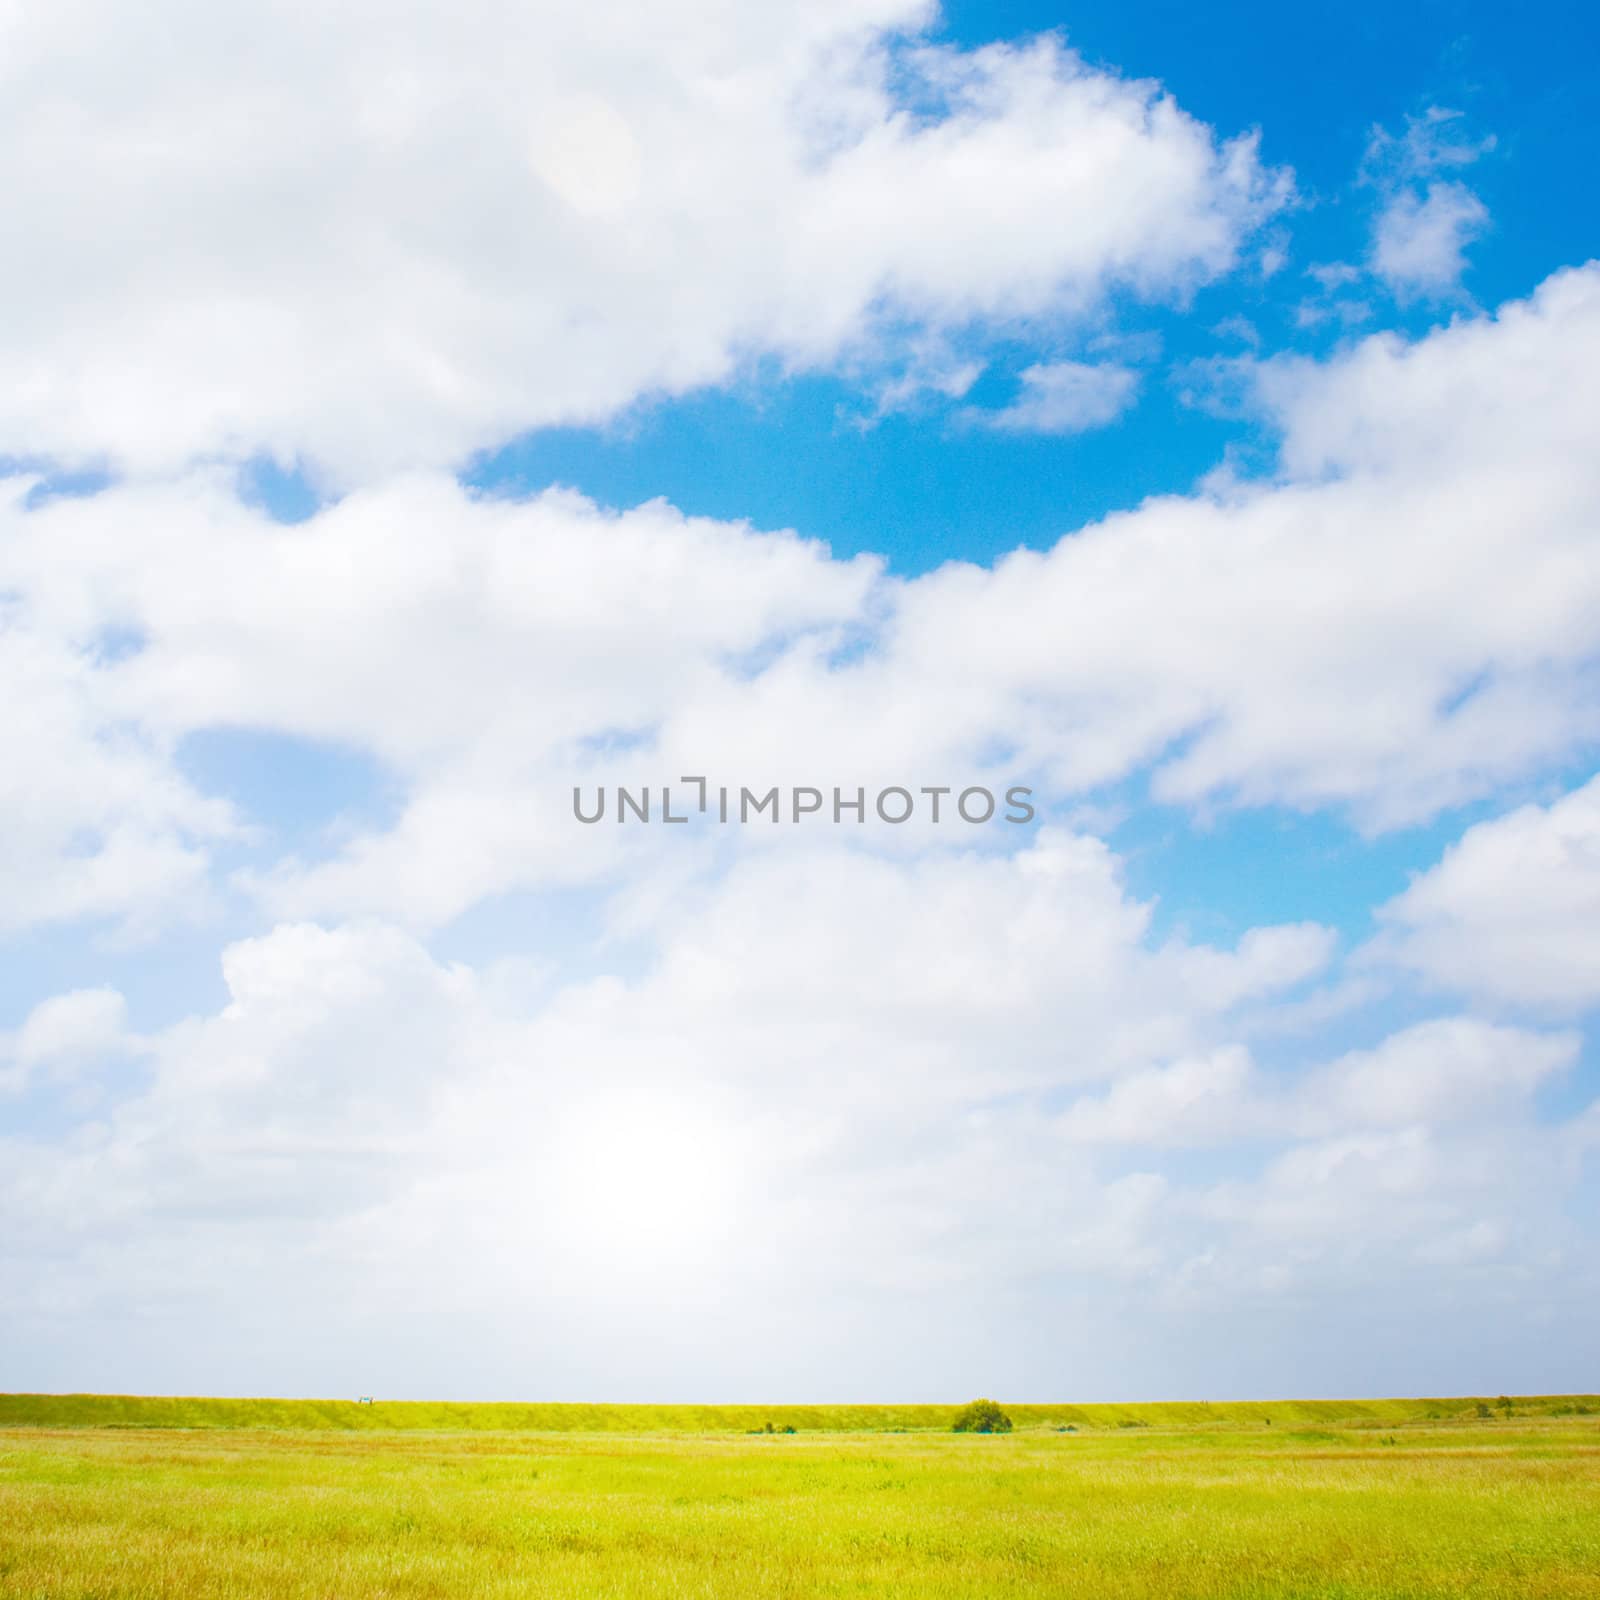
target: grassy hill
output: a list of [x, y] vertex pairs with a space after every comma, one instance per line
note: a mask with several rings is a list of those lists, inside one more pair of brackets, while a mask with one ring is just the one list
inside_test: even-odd
[[[470, 1432], [475, 1431], [641, 1434], [743, 1433], [772, 1427], [806, 1432], [947, 1431], [959, 1403], [902, 1405], [641, 1405], [441, 1402], [253, 1399], [95, 1395], [0, 1394], [0, 1427], [156, 1428]], [[1496, 1395], [1449, 1398], [1102, 1404], [1004, 1403], [1019, 1430], [1071, 1428], [1083, 1431], [1147, 1428], [1161, 1430], [1300, 1428], [1308, 1427], [1375, 1428], [1480, 1421], [1479, 1405], [1494, 1406], [1493, 1420], [1503, 1420]], [[1600, 1418], [1600, 1395], [1513, 1397], [1513, 1414], [1518, 1420], [1590, 1415]]]

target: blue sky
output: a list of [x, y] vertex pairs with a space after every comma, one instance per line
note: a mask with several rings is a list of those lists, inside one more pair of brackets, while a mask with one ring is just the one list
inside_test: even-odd
[[[1595, 468], [1600, 41], [1591, 8], [919, 5], [912, 0], [644, 11], [426, 7], [396, 36], [359, 14], [313, 39], [272, 0], [251, 0], [232, 35], [188, 20], [166, 55], [115, 18], [69, 34], [39, 10], [17, 36], [12, 178], [31, 241], [11, 272], [13, 397], [0, 404], [0, 676], [13, 758], [0, 806], [0, 1183], [16, 1312], [0, 1335], [0, 1386], [674, 1399], [1002, 1393], [1081, 1397], [1580, 1388], [1593, 1342], [1594, 1149], [1600, 1142], [1600, 650]], [[569, 812], [572, 787], [661, 786], [694, 771], [733, 785], [1031, 785], [1031, 826], [583, 827]], [[1473, 1327], [1446, 1359], [1404, 1320]]]

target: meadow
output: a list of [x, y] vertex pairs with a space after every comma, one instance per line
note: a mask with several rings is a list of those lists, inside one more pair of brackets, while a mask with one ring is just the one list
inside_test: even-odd
[[0, 1396], [0, 1595], [55, 1600], [180, 1597], [843, 1596], [1600, 1596], [1600, 1401], [1589, 1396], [1415, 1401], [1292, 1401], [1233, 1406], [1007, 1406], [1017, 1431], [997, 1437], [949, 1433], [954, 1407], [547, 1407]]

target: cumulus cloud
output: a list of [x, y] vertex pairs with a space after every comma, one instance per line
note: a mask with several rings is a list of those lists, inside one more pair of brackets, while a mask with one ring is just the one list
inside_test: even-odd
[[152, 734], [148, 724], [119, 720], [101, 697], [99, 629], [75, 636], [40, 618], [31, 601], [0, 595], [0, 701], [5, 707], [6, 758], [0, 767], [0, 935], [48, 922], [113, 918], [151, 930], [181, 906], [194, 910], [206, 899], [210, 846], [237, 831], [231, 806], [199, 792], [175, 769], [172, 744]]
[[1412, 970], [1430, 983], [1489, 1002], [1578, 1014], [1600, 1003], [1600, 781], [1600, 776], [1548, 806], [1529, 805], [1469, 829], [1442, 859], [1378, 912], [1384, 928], [1370, 956]]
[[30, 1013], [19, 1032], [15, 1045], [16, 1057], [26, 1065], [73, 1063], [113, 1048], [120, 1042], [124, 1031], [125, 1003], [122, 996], [112, 989], [74, 991], [43, 1002]]
[[[365, 1349], [369, 1380], [397, 1391], [627, 1383], [746, 1387], [747, 1336], [763, 1332], [758, 1382], [802, 1382], [816, 1351], [870, 1313], [869, 1363], [897, 1351], [902, 1382], [940, 1383], [995, 1342], [1008, 1307], [1042, 1272], [1141, 1301], [1143, 1318], [1170, 1332], [1266, 1266], [1303, 1276], [1347, 1247], [1329, 1217], [1353, 1192], [1413, 1196], [1436, 1167], [1447, 1175], [1412, 1218], [1403, 1258], [1445, 1282], [1463, 1233], [1497, 1223], [1510, 1201], [1491, 1164], [1464, 1181], [1450, 1140], [1521, 1141], [1529, 1090], [1571, 1055], [1571, 1042], [1459, 1022], [1411, 1031], [1282, 1090], [1271, 1123], [1239, 1116], [1253, 1080], [1243, 999], [1278, 995], [1322, 971], [1330, 945], [1307, 930], [1260, 928], [1230, 948], [1158, 938], [1104, 845], [1053, 831], [1020, 855], [885, 860], [838, 848], [749, 858], [656, 928], [655, 955], [643, 972], [569, 976], [543, 987], [439, 958], [393, 927], [284, 925], [225, 951], [226, 1003], [150, 1037], [148, 1082], [62, 1140], [9, 1137], [0, 1175], [11, 1339], [117, 1317], [127, 1336], [95, 1357], [98, 1382], [160, 1367], [171, 1321], [239, 1332], [239, 1343], [186, 1354], [194, 1380], [225, 1387], [239, 1372], [324, 1371], [320, 1356], [283, 1356], [317, 1319], [331, 1363], [389, 1320], [433, 1330], [465, 1317], [477, 1328], [470, 1379], [399, 1338]], [[1113, 1138], [1156, 1149], [1198, 1122], [1211, 1139], [1263, 1149], [1258, 1177], [1219, 1189], [1085, 1149]], [[1063, 1091], [1100, 1096], [1102, 1126], [1042, 1114]], [[1000, 1363], [1021, 1375], [1060, 1346], [1044, 1324]], [[961, 1308], [934, 1341], [917, 1335], [929, 1307], [958, 1291]], [[615, 1316], [655, 1328], [651, 1351], [619, 1347]], [[1415, 1128], [1466, 1085], [1434, 1133]], [[1232, 1098], [1231, 1121], [1206, 1120], [1205, 1104]]]
[[604, 420], [641, 398], [720, 382], [757, 357], [813, 370], [929, 331], [1091, 311], [1113, 287], [1165, 299], [1229, 269], [1245, 236], [1286, 192], [1246, 139], [1223, 142], [1154, 86], [1091, 69], [1053, 38], [967, 51], [929, 41], [925, 0], [840, 0], [824, 5], [749, 6], [709, 0], [663, 12], [630, 0], [573, 8], [489, 0], [406, 12], [357, 3], [314, 22], [283, 0], [255, 0], [217, 17], [177, 0], [140, 14], [91, 0], [70, 7], [9, 7], [4, 20], [4, 181], [24, 228], [0, 273], [10, 315], [0, 451], [164, 470], [203, 454], [304, 459], [334, 481], [357, 482], [397, 468], [448, 463], [538, 425]]
[[[352, 496], [308, 523], [283, 527], [240, 503], [220, 476], [23, 509], [17, 496], [0, 566], [19, 585], [15, 632], [0, 636], [0, 682], [22, 713], [9, 730], [15, 759], [0, 778], [1, 849], [16, 852], [15, 890], [0, 916], [17, 924], [95, 915], [152, 918], [160, 905], [189, 902], [202, 888], [209, 851], [239, 828], [233, 808], [193, 790], [178, 759], [183, 736], [200, 729], [259, 728], [369, 752], [399, 776], [410, 799], [391, 848], [409, 855], [404, 892], [416, 914], [433, 919], [517, 881], [559, 879], [614, 863], [619, 841], [603, 833], [579, 859], [571, 851], [570, 784], [717, 681], [743, 682], [765, 655], [801, 648], [832, 649], [863, 612], [880, 563], [832, 561], [820, 544], [682, 516], [661, 503], [616, 516], [558, 490], [521, 505], [473, 496], [441, 476], [405, 480]], [[388, 871], [377, 844], [356, 840], [347, 863], [316, 878], [317, 891], [358, 909], [363, 875]], [[128, 642], [115, 653], [101, 648], [108, 632]], [[53, 673], [31, 664], [48, 649]]]
[[1060, 1134], [1074, 1143], [1143, 1146], [1200, 1146], [1263, 1138], [1330, 1139], [1358, 1132], [1411, 1126], [1434, 1127], [1478, 1119], [1495, 1110], [1519, 1106], [1550, 1076], [1574, 1065], [1582, 1041], [1576, 1034], [1546, 1034], [1494, 1025], [1472, 1018], [1437, 1018], [1392, 1033], [1371, 1050], [1356, 1051], [1300, 1073], [1291, 1084], [1278, 1083], [1257, 1067], [1249, 1051], [1237, 1044], [1127, 1074], [1104, 1094], [1077, 1099], [1057, 1121]]
[[[986, 569], [955, 563], [912, 581], [890, 578], [872, 558], [838, 561], [814, 541], [690, 517], [656, 503], [617, 515], [559, 490], [519, 502], [473, 495], [442, 475], [417, 475], [359, 493], [291, 528], [239, 503], [220, 474], [26, 506], [19, 488], [4, 515], [0, 570], [16, 623], [0, 661], [22, 694], [32, 651], [58, 663], [15, 734], [10, 799], [22, 886], [8, 913], [23, 922], [192, 898], [219, 841], [244, 820], [185, 780], [175, 754], [193, 731], [244, 726], [372, 754], [397, 784], [397, 820], [358, 828], [331, 857], [278, 859], [248, 882], [277, 916], [372, 914], [435, 925], [492, 893], [614, 874], [628, 859], [624, 832], [598, 829], [573, 849], [572, 784], [663, 783], [692, 772], [739, 784], [1034, 783], [1046, 805], [1147, 770], [1159, 798], [1185, 804], [1343, 805], [1366, 828], [1410, 822], [1571, 756], [1599, 733], [1600, 583], [1589, 511], [1600, 489], [1589, 438], [1599, 409], [1600, 270], [1560, 273], [1528, 300], [1408, 344], [1380, 335], [1325, 363], [1265, 362], [1252, 370], [1256, 393], [1283, 429], [1278, 475], [1252, 483], [1216, 476], [1191, 496], [1161, 498]], [[920, 847], [949, 836], [912, 829], [901, 838]]]
[[1376, 129], [1367, 152], [1363, 176], [1378, 187], [1383, 200], [1374, 221], [1369, 266], [1401, 298], [1445, 295], [1457, 289], [1466, 267], [1466, 247], [1487, 229], [1490, 214], [1480, 198], [1462, 182], [1438, 174], [1471, 164], [1496, 146], [1493, 137], [1475, 141], [1467, 138], [1461, 113], [1434, 106], [1421, 116], [1408, 119], [1404, 133], [1398, 136]]
[[[1600, 729], [1592, 689], [1598, 648], [1591, 506], [1598, 485], [1584, 437], [1600, 407], [1589, 353], [1600, 336], [1600, 273], [1589, 269], [1557, 275], [1532, 299], [1408, 344], [1384, 336], [1325, 363], [1269, 363], [1256, 371], [1257, 392], [1284, 428], [1277, 476], [1268, 482], [1215, 478], [1196, 495], [1158, 499], [1065, 538], [1047, 552], [1018, 551], [987, 571], [955, 563], [901, 589], [882, 650], [823, 680], [775, 673], [749, 695], [750, 721], [800, 741], [813, 726], [835, 737], [870, 712], [875, 746], [911, 765], [917, 752], [1004, 737], [1014, 762], [1073, 792], [1149, 767], [1161, 798], [1345, 806], [1373, 828], [1422, 817], [1577, 750]], [[720, 701], [722, 727], [741, 726], [740, 707]]]
[[1371, 259], [1373, 271], [1392, 288], [1403, 293], [1442, 293], [1457, 286], [1466, 267], [1465, 247], [1487, 227], [1489, 213], [1481, 200], [1466, 186], [1455, 182], [1434, 182], [1421, 195], [1405, 190], [1390, 200], [1375, 225]]
[[34, 1007], [9, 1039], [0, 1034], [0, 1092], [18, 1092], [40, 1076], [68, 1082], [86, 1070], [126, 1053], [134, 1042], [127, 1033], [125, 998], [114, 989], [80, 989], [46, 999]]
[[962, 414], [966, 421], [1002, 432], [1068, 434], [1103, 426], [1116, 419], [1132, 402], [1138, 386], [1138, 373], [1120, 364], [1066, 361], [1032, 366], [1020, 373], [1022, 392], [1010, 405], [996, 410], [966, 409]]
[[1184, 1059], [1123, 1077], [1107, 1094], [1076, 1100], [1058, 1121], [1061, 1134], [1072, 1143], [1153, 1146], [1202, 1144], [1247, 1133], [1249, 1116], [1245, 1095], [1254, 1073], [1248, 1052], [1235, 1044], [1205, 1056]]

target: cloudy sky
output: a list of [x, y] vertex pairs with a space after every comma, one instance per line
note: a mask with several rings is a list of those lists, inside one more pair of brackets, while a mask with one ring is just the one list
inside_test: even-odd
[[[1600, 435], [1600, 44], [1591, 7], [1551, 0], [1336, 6], [721, 0], [298, 4], [25, 0], [0, 10], [0, 162], [10, 219], [0, 287], [0, 1388], [532, 1399], [1155, 1398], [1593, 1389], [1600, 1324]], [[923, 789], [1032, 789], [1031, 822], [932, 820]], [[576, 821], [572, 798], [627, 786], [694, 811], [688, 824]], [[784, 818], [718, 821], [715, 790], [778, 787]], [[880, 821], [871, 797], [903, 787], [918, 803], [908, 823]]]

